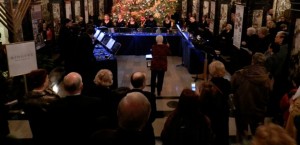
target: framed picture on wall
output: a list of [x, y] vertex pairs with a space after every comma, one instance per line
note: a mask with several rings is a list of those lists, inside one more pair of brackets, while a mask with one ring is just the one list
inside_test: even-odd
[[252, 27], [256, 28], [260, 28], [262, 26], [263, 14], [263, 10], [253, 10], [253, 16], [252, 23]]
[[300, 52], [300, 19], [296, 19], [295, 26], [294, 34], [295, 32], [294, 37], [295, 37], [294, 42], [294, 47], [295, 51]]
[[65, 6], [66, 14], [66, 18], [71, 19], [72, 19], [72, 14], [71, 5], [71, 1], [65, 1]]
[[240, 49], [241, 43], [243, 22], [244, 8], [244, 6], [242, 5], [236, 5], [236, 10], [235, 19], [234, 26], [234, 30], [233, 45], [239, 49]]
[[74, 5], [75, 9], [75, 17], [77, 18], [81, 16], [82, 17], [81, 13], [81, 9], [80, 0], [76, 0], [75, 3], [75, 7]]
[[204, 1], [203, 4], [203, 17], [204, 15], [208, 16], [209, 8], [209, 1]]
[[89, 16], [93, 16], [94, 14], [93, 4], [93, 0], [88, 0], [88, 12]]
[[219, 33], [224, 29], [222, 28], [226, 27], [227, 22], [228, 10], [228, 4], [221, 4], [220, 19], [219, 29]]
[[209, 18], [210, 18], [209, 26], [209, 30], [213, 33], [214, 32], [214, 28], [215, 16], [215, 11], [216, 5], [215, 1], [211, 1], [210, 6], [210, 11], [209, 16], [210, 14]]

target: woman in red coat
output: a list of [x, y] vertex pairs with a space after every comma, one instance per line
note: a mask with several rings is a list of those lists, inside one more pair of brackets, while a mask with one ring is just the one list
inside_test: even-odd
[[[156, 44], [152, 46], [152, 52], [151, 71], [151, 93], [155, 93], [155, 89], [157, 86], [157, 96], [160, 96], [162, 89], [165, 71], [167, 71], [167, 57], [170, 53], [169, 46], [169, 44], [163, 44], [163, 37], [162, 35], [158, 35], [157, 37], [156, 35]], [[157, 82], [156, 84], [156, 80], [157, 78]]]

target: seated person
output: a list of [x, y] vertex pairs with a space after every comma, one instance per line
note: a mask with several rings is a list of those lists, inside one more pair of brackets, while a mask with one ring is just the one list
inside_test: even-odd
[[199, 27], [200, 29], [199, 23], [196, 21], [195, 17], [191, 16], [189, 19], [189, 23], [190, 22], [188, 26], [188, 32], [192, 34], [194, 35], [192, 36], [195, 36], [199, 34], [200, 32]]
[[153, 15], [150, 15], [148, 20], [146, 20], [144, 28], [145, 27], [151, 27], [149, 28], [157, 27], [157, 24], [156, 19], [155, 21]]
[[172, 20], [171, 20], [169, 15], [166, 15], [164, 20], [163, 23], [163, 27], [167, 28], [167, 30], [169, 30], [173, 27], [173, 23]]
[[140, 27], [143, 28], [147, 26], [145, 26], [146, 22], [146, 18], [143, 16], [141, 16], [140, 19]]
[[102, 21], [101, 26], [108, 27], [106, 28], [114, 27], [114, 25], [112, 21], [110, 20], [110, 16], [107, 14], [104, 15], [104, 20]]
[[116, 22], [115, 26], [118, 27], [125, 27], [126, 25], [125, 20], [124, 20], [122, 15], [120, 13], [118, 16], [118, 20]]
[[130, 28], [138, 28], [138, 23], [136, 22], [134, 17], [132, 16], [131, 16], [127, 24], [127, 27]]

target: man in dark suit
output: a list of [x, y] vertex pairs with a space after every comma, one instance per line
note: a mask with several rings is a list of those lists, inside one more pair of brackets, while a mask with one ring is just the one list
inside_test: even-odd
[[64, 97], [58, 101], [52, 104], [49, 108], [49, 124], [51, 128], [49, 128], [50, 132], [49, 133], [49, 142], [52, 142], [52, 144], [84, 144], [88, 138], [93, 132], [97, 130], [96, 126], [97, 118], [102, 115], [101, 110], [102, 110], [101, 106], [101, 102], [96, 98], [82, 96], [81, 93], [83, 86], [82, 80], [81, 76], [77, 73], [71, 72], [64, 77], [63, 83], [63, 87], [66, 93], [66, 97]]
[[144, 91], [143, 89], [145, 88], [146, 84], [146, 76], [144, 73], [140, 72], [134, 72], [131, 76], [131, 83], [133, 87], [133, 89], [129, 92], [139, 92], [146, 96], [151, 105], [151, 113], [148, 121], [145, 127], [142, 132], [145, 138], [145, 140], [148, 140], [146, 141], [152, 144], [150, 145], [155, 145], [155, 139], [154, 132], [152, 124], [154, 121], [156, 117], [156, 111], [157, 113], [156, 106], [156, 95], [148, 91]]

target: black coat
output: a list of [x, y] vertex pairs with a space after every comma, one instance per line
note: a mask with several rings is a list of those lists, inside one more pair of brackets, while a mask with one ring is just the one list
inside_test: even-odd
[[72, 96], [67, 96], [53, 103], [49, 107], [49, 136], [48, 134], [49, 139], [49, 143], [56, 144], [85, 144], [90, 135], [97, 130], [96, 125], [96, 119], [102, 115], [102, 109], [100, 100], [96, 98], [88, 97], [80, 95], [76, 95]]

